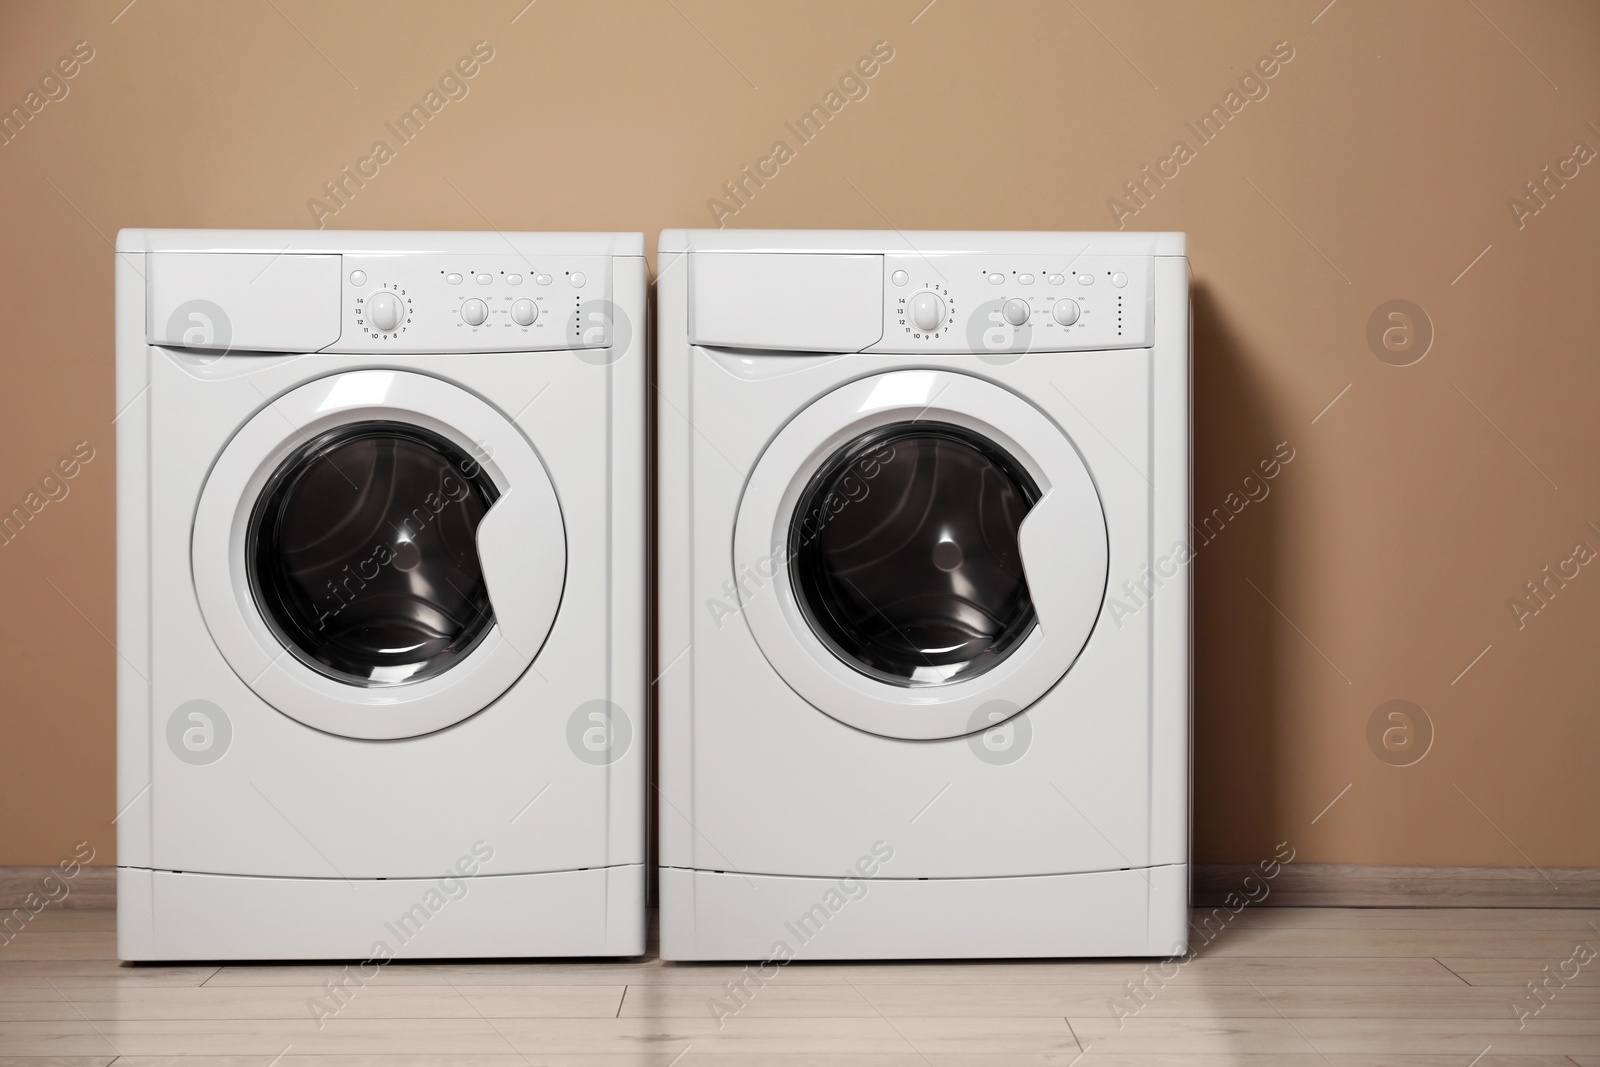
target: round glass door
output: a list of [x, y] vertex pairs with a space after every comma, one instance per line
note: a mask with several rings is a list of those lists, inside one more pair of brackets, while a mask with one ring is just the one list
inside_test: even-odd
[[348, 370], [305, 382], [282, 394], [245, 421], [216, 458], [197, 503], [190, 547], [194, 589], [207, 629], [237, 677], [265, 702], [299, 723], [336, 735], [375, 741], [420, 736], [464, 721], [496, 702], [534, 662], [556, 620], [566, 579], [566, 534], [552, 479], [530, 441], [512, 421], [471, 392], [432, 376], [393, 370]]
[[991, 381], [952, 371], [904, 368], [848, 381], [802, 406], [765, 447], [746, 482], [735, 523], [728, 583], [738, 595], [738, 611], [770, 666], [806, 703], [843, 723], [882, 736], [919, 740], [964, 736], [993, 726], [996, 707], [1020, 714], [1063, 679], [1088, 641], [1105, 595], [1109, 548], [1105, 512], [1084, 460], [1060, 425], [1035, 405]]
[[446, 672], [476, 646], [494, 625], [494, 615], [475, 541], [478, 526], [500, 494], [479, 464], [439, 434], [399, 422], [364, 422], [329, 429], [291, 454], [266, 485], [250, 519], [246, 550], [251, 589], [260, 610], [286, 648], [308, 666], [342, 683], [361, 686], [391, 686], [420, 681]]
[[981, 675], [1001, 662], [1034, 627], [1036, 618], [1019, 545], [1019, 530], [1040, 493], [1037, 482], [997, 443], [970, 429], [946, 423], [897, 423], [862, 434], [838, 450], [802, 491], [789, 533], [789, 562], [795, 594], [813, 631], [845, 663], [869, 677], [899, 686], [943, 686]]

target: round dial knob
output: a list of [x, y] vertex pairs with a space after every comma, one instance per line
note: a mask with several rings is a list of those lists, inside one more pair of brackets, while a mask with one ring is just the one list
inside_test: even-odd
[[945, 321], [945, 305], [939, 296], [931, 292], [921, 292], [911, 299], [911, 319], [918, 329], [924, 332], [934, 331]]
[[488, 316], [488, 307], [482, 299], [472, 298], [463, 302], [460, 311], [462, 319], [470, 325], [477, 326], [483, 324]]
[[1031, 312], [1029, 304], [1024, 300], [1017, 298], [1006, 300], [1002, 307], [1002, 316], [1007, 323], [1014, 326], [1022, 326], [1029, 320]]
[[1077, 321], [1080, 311], [1078, 303], [1074, 300], [1068, 299], [1062, 299], [1054, 305], [1052, 313], [1056, 322], [1062, 325], [1070, 325]]
[[535, 322], [538, 316], [538, 308], [532, 299], [517, 299], [513, 304], [511, 310], [512, 319], [519, 325], [527, 326]]
[[366, 313], [371, 324], [380, 332], [388, 332], [395, 329], [403, 317], [404, 309], [401, 299], [394, 293], [387, 291], [373, 293], [366, 301]]

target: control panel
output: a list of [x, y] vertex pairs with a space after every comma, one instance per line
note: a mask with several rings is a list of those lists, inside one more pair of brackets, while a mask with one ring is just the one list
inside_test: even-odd
[[511, 253], [501, 255], [413, 254], [346, 254], [341, 255], [342, 327], [339, 341], [325, 350], [354, 353], [416, 353], [560, 350], [608, 347], [612, 341], [615, 311], [610, 302], [610, 260], [605, 257], [566, 257], [541, 261]]
[[998, 355], [1149, 347], [1154, 342], [1151, 259], [1139, 256], [1096, 256], [1091, 253], [1062, 257], [907, 253], [883, 255], [884, 313], [882, 338], [865, 351], [888, 353], [970, 353]]

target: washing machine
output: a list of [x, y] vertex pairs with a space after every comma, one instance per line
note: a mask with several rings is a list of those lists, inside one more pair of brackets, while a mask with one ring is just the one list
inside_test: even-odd
[[395, 957], [628, 956], [644, 951], [646, 706], [645, 264], [641, 234], [124, 231], [116, 246], [118, 513], [118, 954], [123, 960], [352, 959], [377, 967]]
[[661, 234], [658, 274], [660, 920], [662, 957], [681, 960], [1169, 955], [1186, 949], [1190, 788], [1190, 326], [1184, 234], [676, 231]]

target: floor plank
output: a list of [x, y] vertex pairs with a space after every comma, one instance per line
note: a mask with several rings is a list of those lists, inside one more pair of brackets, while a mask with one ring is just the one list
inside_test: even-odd
[[740, 1017], [721, 1024], [709, 1018], [659, 1020], [630, 1018], [593, 1022], [571, 1020], [507, 1021], [499, 1027], [521, 1052], [562, 1053], [602, 1052], [621, 1047], [641, 1051], [680, 1051], [691, 1044], [696, 1051], [746, 1054], [801, 1053], [830, 1057], [848, 1053], [932, 1053], [1036, 1054], [1080, 1051], [1065, 1019], [885, 1018], [867, 1017], [787, 1019]]
[[[1076, 1059], [1081, 1067], [1463, 1067], [1463, 1058], [1454, 1055], [1318, 1054], [1312, 1052], [1267, 1054], [1235, 1053], [1089, 1053], [931, 1053], [833, 1054], [824, 1058], [804, 1053], [701, 1052], [691, 1044], [686, 1052], [658, 1052], [553, 1054], [403, 1055], [300, 1055], [292, 1049], [277, 1061], [277, 1067], [629, 1067], [837, 1067], [1069, 1067]], [[126, 1056], [116, 1059], [114, 1067], [267, 1067], [270, 1056]], [[1502, 1056], [1490, 1051], [1472, 1067], [1600, 1067], [1600, 1057], [1532, 1056]], [[0, 1058], [0, 1067], [106, 1067], [111, 1057]]]
[[92, 1022], [126, 1020], [315, 1020], [319, 1018], [393, 1019], [522, 1017], [611, 1018], [616, 1015], [623, 995], [623, 986], [531, 986], [517, 987], [383, 986], [371, 984], [332, 992], [322, 987], [185, 988], [165, 986], [111, 988], [106, 986], [62, 987], [58, 984], [35, 991], [39, 996], [23, 1002], [0, 1000], [0, 1019], [84, 1019]]
[[[1371, 985], [1358, 987], [1305, 986], [1260, 984], [1256, 988], [1275, 1010], [1290, 1018], [1345, 1017], [1356, 1018], [1429, 1019], [1518, 1018], [1509, 1004], [1523, 1001], [1519, 990], [1478, 986], [1425, 987]], [[1538, 1018], [1600, 1019], [1600, 988], [1589, 987], [1558, 991], [1538, 1014]], [[1539, 1007], [1537, 1002], [1528, 1000], [1528, 1010]]]
[[30, 925], [19, 932], [1, 950], [5, 961], [95, 961], [116, 959], [115, 930], [85, 929], [42, 930]]
[[1014, 960], [853, 963], [798, 962], [761, 977], [747, 966], [635, 960], [396, 962], [362, 978], [344, 964], [133, 965], [116, 963], [114, 921], [109, 911], [46, 912], [0, 952], [0, 1067], [220, 1067], [514, 1067], [811, 1067], [1069, 1067], [1160, 1067], [1533, 1067], [1600, 1067], [1600, 965], [1591, 963], [1546, 991], [1542, 1008], [1525, 984], [1564, 969], [1577, 943], [1600, 944], [1594, 910], [1245, 909], [1212, 926], [1216, 935], [1190, 960]]
[[[1527, 931], [1597, 932], [1592, 926], [1600, 927], [1600, 909], [1516, 909], [1454, 908], [1446, 909], [1309, 907], [1303, 908], [1247, 907], [1232, 917], [1241, 926], [1269, 929], [1427, 930], [1467, 930], [1496, 932]], [[1196, 918], [1210, 914], [1212, 909], [1195, 909]]]
[[166, 984], [198, 987], [218, 971], [215, 965], [188, 966], [140, 965], [122, 963], [112, 959], [99, 959], [75, 961], [11, 961], [0, 954], [0, 988], [16, 984], [30, 984], [42, 979], [79, 984], [105, 983], [116, 984]]
[[1337, 1053], [1397, 1055], [1442, 1054], [1460, 1056], [1459, 1064], [1490, 1048], [1504, 1055], [1567, 1055], [1600, 1052], [1600, 1021], [1539, 1021], [1520, 1031], [1510, 1018], [1437, 1020], [1341, 1018], [1170, 1018], [1141, 1016], [1124, 1020], [1072, 1017], [1068, 1020], [1081, 1041], [1097, 1055], [1109, 1052], [1138, 1053], [1274, 1053], [1311, 1052], [1326, 1056]]
[[[1464, 1067], [1460, 1057], [1433, 1055], [1404, 1056], [1335, 1054], [1325, 1058], [1313, 1053], [1285, 1054], [1104, 1054], [1096, 1053], [992, 1054], [900, 1053], [828, 1056], [825, 1060], [808, 1054], [701, 1053], [691, 1047], [687, 1053], [539, 1054], [530, 1058], [519, 1054], [428, 1056], [298, 1055], [292, 1050], [277, 1061], [279, 1067], [531, 1067], [625, 1067], [768, 1067], [968, 1067], [1067, 1067], [1077, 1058], [1081, 1067]], [[130, 1056], [117, 1059], [114, 1067], [266, 1067], [270, 1057], [222, 1056]], [[1552, 1056], [1503, 1057], [1490, 1052], [1472, 1067], [1575, 1067], [1600, 1067], [1600, 1058]], [[0, 1067], [106, 1067], [108, 1057], [28, 1058], [0, 1058]]]
[[[1568, 962], [1572, 954], [1570, 950], [1548, 957], [1490, 957], [1473, 959], [1449, 957], [1440, 958], [1440, 963], [1469, 984], [1483, 986], [1511, 986], [1522, 987], [1529, 982], [1539, 983], [1553, 973], [1569, 987], [1600, 987], [1600, 958], [1580, 968]], [[1600, 952], [1600, 937], [1587, 942]]]
[[1357, 958], [1406, 957], [1450, 957], [1471, 959], [1506, 955], [1509, 945], [1516, 945], [1517, 955], [1563, 959], [1572, 953], [1575, 941], [1583, 938], [1574, 932], [1520, 931], [1512, 933], [1489, 930], [1345, 929], [1269, 929], [1230, 925], [1214, 931], [1209, 941], [1197, 937], [1191, 941], [1191, 951], [1197, 951], [1201, 958], [1240, 957], [1296, 957], [1303, 956]]

